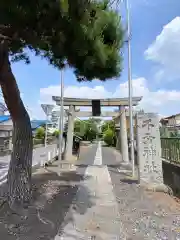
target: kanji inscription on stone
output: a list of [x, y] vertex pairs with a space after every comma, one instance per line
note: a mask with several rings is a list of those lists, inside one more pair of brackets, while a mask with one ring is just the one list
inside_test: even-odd
[[157, 114], [151, 113], [143, 113], [137, 115], [137, 137], [138, 155], [140, 182], [143, 181], [149, 183], [159, 183], [159, 184], [163, 183], [162, 165], [161, 152], [160, 136], [159, 127], [159, 122]]

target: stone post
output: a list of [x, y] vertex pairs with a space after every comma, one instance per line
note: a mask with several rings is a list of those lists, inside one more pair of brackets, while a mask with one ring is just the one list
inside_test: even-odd
[[120, 151], [121, 150], [120, 141], [120, 130], [118, 130], [120, 129], [116, 130], [116, 140], [117, 138], [116, 145], [116, 149]]
[[72, 157], [72, 152], [73, 142], [74, 126], [75, 109], [75, 107], [73, 106], [69, 106], [68, 122], [67, 136], [66, 149], [65, 156], [65, 160], [70, 160]]
[[128, 147], [127, 134], [126, 117], [125, 108], [124, 106], [120, 106], [120, 138], [121, 150], [122, 158], [123, 162], [128, 164], [129, 162], [129, 156]]
[[137, 114], [137, 144], [139, 172], [139, 183], [146, 186], [147, 188], [158, 191], [167, 191], [167, 187], [163, 184], [163, 175], [162, 166], [161, 151], [161, 147], [159, 127], [159, 120], [157, 114], [151, 113]]
[[9, 150], [12, 151], [12, 138], [10, 136], [9, 141]]

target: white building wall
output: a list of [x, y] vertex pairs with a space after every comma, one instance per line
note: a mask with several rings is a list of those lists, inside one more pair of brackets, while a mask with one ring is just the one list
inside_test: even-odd
[[10, 137], [10, 134], [12, 137], [12, 133], [11, 133], [7, 131], [1, 131], [0, 129], [0, 137]]
[[180, 124], [180, 115], [176, 115], [178, 116], [175, 116], [175, 120], [176, 124]]
[[1, 127], [3, 125], [13, 126], [12, 120], [10, 119], [7, 121], [2, 122], [0, 123]]

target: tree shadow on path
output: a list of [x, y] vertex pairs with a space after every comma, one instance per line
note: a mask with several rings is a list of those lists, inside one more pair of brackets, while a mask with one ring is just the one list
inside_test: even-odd
[[130, 184], [139, 184], [139, 183], [138, 179], [134, 179], [126, 178], [128, 179], [124, 178], [126, 179], [121, 179], [120, 182]]
[[[77, 213], [82, 215], [86, 213], [87, 209], [92, 207], [94, 205], [93, 200], [94, 196], [91, 196], [88, 190], [88, 188], [83, 185], [84, 176], [84, 172], [78, 173], [77, 171], [73, 171], [61, 173], [61, 176], [51, 170], [47, 171], [43, 170], [45, 172], [36, 174], [33, 177], [33, 198], [32, 205], [28, 211], [28, 218], [24, 219], [14, 214], [13, 215], [5, 205], [0, 211], [0, 225], [1, 239], [12, 240], [38, 240], [42, 239], [45, 240], [54, 239], [57, 233], [60, 234], [62, 228], [69, 222], [73, 222], [74, 220], [70, 210], [71, 209]], [[81, 191], [83, 202], [77, 202], [77, 195], [79, 188]]]

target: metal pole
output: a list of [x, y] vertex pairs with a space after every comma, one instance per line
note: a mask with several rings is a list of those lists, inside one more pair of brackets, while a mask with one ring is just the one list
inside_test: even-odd
[[130, 35], [131, 34], [130, 27], [130, 21], [129, 4], [129, 0], [126, 0], [126, 6], [127, 18], [127, 22], [128, 40], [128, 81], [129, 99], [129, 113], [130, 131], [130, 149], [132, 165], [132, 174], [133, 178], [135, 174], [134, 159], [134, 137], [133, 120], [133, 116], [132, 99], [132, 81], [131, 64], [131, 52]]
[[[62, 159], [62, 155], [63, 139], [63, 126], [64, 110], [64, 85], [63, 76], [63, 72], [61, 69], [61, 85], [60, 83], [61, 87], [61, 101], [60, 99], [61, 103], [60, 108], [59, 125], [59, 154], [58, 158], [60, 162]], [[60, 163], [61, 165], [61, 162]]]
[[46, 121], [45, 134], [45, 141], [44, 144], [46, 148], [47, 146], [47, 127], [48, 123], [47, 125], [48, 119], [48, 115], [46, 115]]

